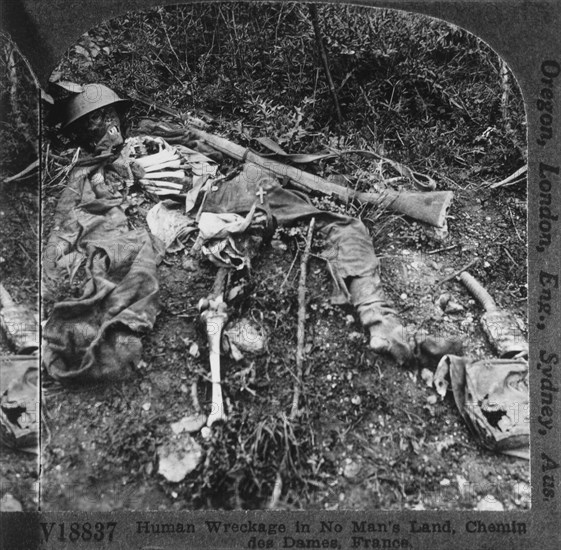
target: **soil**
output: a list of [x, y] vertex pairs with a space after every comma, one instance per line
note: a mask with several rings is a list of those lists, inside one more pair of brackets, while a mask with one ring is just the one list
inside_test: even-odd
[[[283, 483], [278, 508], [314, 510], [413, 509], [473, 509], [491, 494], [506, 510], [530, 508], [529, 462], [484, 450], [474, 439], [461, 418], [450, 395], [443, 401], [424, 383], [416, 369], [404, 369], [368, 350], [366, 336], [351, 308], [330, 305], [330, 281], [321, 256], [321, 243], [316, 238], [308, 271], [305, 370], [299, 417], [288, 419], [294, 388], [298, 275], [305, 228], [278, 231], [255, 263], [249, 282], [251, 291], [231, 315], [257, 324], [268, 335], [268, 353], [236, 363], [223, 357], [222, 372], [228, 422], [213, 427], [210, 439], [194, 434], [205, 455], [198, 467], [179, 483], [168, 482], [158, 472], [158, 448], [173, 439], [171, 424], [186, 416], [210, 411], [208, 352], [205, 333], [197, 323], [197, 302], [209, 293], [217, 269], [202, 262], [193, 262], [186, 252], [167, 254], [159, 269], [162, 309], [153, 331], [144, 337], [144, 358], [133, 380], [120, 384], [74, 392], [52, 386], [46, 389], [42, 481], [42, 508], [46, 510], [112, 510], [254, 509], [268, 507], [279, 470]], [[449, 234], [444, 239], [427, 226], [388, 214], [380, 216], [362, 210], [363, 219], [377, 218], [370, 227], [381, 263], [383, 282], [411, 334], [421, 331], [462, 337], [467, 354], [478, 358], [495, 356], [478, 323], [482, 310], [457, 280], [437, 283], [475, 258], [480, 260], [470, 269], [502, 307], [526, 320], [526, 204], [523, 190], [513, 187], [494, 190], [449, 182], [456, 195], [449, 213]], [[435, 304], [445, 292], [464, 309], [447, 315]], [[192, 341], [198, 344], [200, 356], [189, 353]]]

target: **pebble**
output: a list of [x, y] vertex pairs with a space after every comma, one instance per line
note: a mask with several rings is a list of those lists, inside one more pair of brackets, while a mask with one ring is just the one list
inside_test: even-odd
[[438, 400], [438, 396], [436, 395], [429, 395], [426, 400], [428, 404], [432, 405], [436, 404]]
[[443, 478], [440, 482], [440, 485], [443, 487], [447, 487], [451, 485], [451, 481], [447, 478]]
[[142, 409], [145, 411], [149, 411], [151, 407], [151, 403], [147, 402], [142, 405]]
[[360, 463], [353, 460], [349, 458], [347, 458], [343, 469], [343, 473], [344, 477], [350, 480], [355, 480], [361, 471], [361, 467]]
[[271, 242], [271, 247], [276, 250], [282, 251], [286, 251], [288, 247], [287, 246], [286, 244], [279, 239], [273, 239]]
[[351, 402], [353, 405], [357, 405], [357, 406], [361, 404], [362, 400], [360, 396], [356, 395], [351, 398]]
[[456, 477], [456, 481], [461, 496], [464, 497], [467, 495], [469, 488], [470, 484], [466, 478], [462, 476], [457, 474]]
[[408, 296], [406, 293], [402, 293], [400, 296], [400, 299], [403, 300], [407, 300]]
[[190, 345], [189, 349], [189, 353], [192, 357], [197, 358], [200, 356], [200, 350], [198, 345], [196, 342], [192, 342]]
[[451, 295], [448, 293], [444, 293], [438, 298], [437, 302], [439, 307], [443, 310], [444, 310], [451, 299]]
[[504, 511], [504, 505], [500, 501], [496, 500], [493, 495], [488, 494], [479, 501], [475, 509], [475, 510], [480, 511]]
[[420, 374], [421, 378], [428, 387], [432, 387], [433, 385], [434, 379], [434, 375], [432, 371], [426, 368], [423, 368]]
[[450, 300], [446, 305], [444, 309], [445, 313], [449, 314], [453, 314], [458, 313], [464, 311], [464, 307], [460, 304], [452, 300]]
[[195, 271], [197, 266], [195, 261], [194, 258], [190, 257], [191, 256], [186, 256], [182, 261], [182, 268], [187, 271]]
[[164, 476], [168, 481], [176, 483], [182, 481], [186, 475], [196, 469], [203, 457], [203, 451], [200, 445], [188, 434], [182, 434], [180, 438], [175, 438], [158, 448], [159, 466], [158, 473]]

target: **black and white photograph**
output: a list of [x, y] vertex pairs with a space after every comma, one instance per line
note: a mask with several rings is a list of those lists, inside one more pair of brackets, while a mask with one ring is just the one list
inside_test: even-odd
[[[57, 510], [172, 509], [507, 509], [528, 507], [528, 407], [514, 407], [527, 392], [525, 143], [524, 112], [519, 90], [504, 61], [476, 37], [441, 21], [395, 11], [333, 6], [227, 4], [161, 7], [105, 22], [79, 38], [48, 81], [56, 112], [45, 128], [48, 150], [43, 205], [43, 384], [45, 417], [50, 436], [43, 448], [44, 507]], [[467, 391], [483, 404], [468, 402]]]
[[[63, 39], [46, 23], [53, 18], [21, 2], [39, 22], [51, 48], [43, 65], [17, 32], [2, 34], [0, 156], [1, 496], [1, 512], [41, 512], [42, 544], [112, 540], [114, 528], [156, 543], [142, 548], [217, 547], [229, 547], [336, 548], [418, 548], [414, 536], [436, 537], [440, 544], [457, 532], [450, 518], [463, 518], [461, 536], [473, 535], [481, 546], [489, 535], [517, 549], [528, 543], [534, 506], [557, 498], [558, 481], [534, 478], [534, 471], [555, 472], [557, 455], [533, 449], [556, 431], [558, 356], [552, 336], [559, 315], [557, 270], [559, 158], [531, 156], [538, 147], [551, 151], [561, 76], [560, 57], [547, 56], [537, 65], [539, 94], [529, 102], [508, 57], [473, 32], [412, 1], [410, 12], [390, 2], [369, 5], [263, 2], [140, 3], [139, 9], [86, 10], [83, 20]], [[92, 522], [64, 524], [62, 512], [83, 512]], [[298, 520], [329, 518], [310, 532]], [[534, 269], [528, 268], [538, 254], [554, 257]], [[541, 126], [528, 133], [528, 108]], [[529, 203], [530, 174], [538, 191]], [[537, 219], [533, 230], [528, 213], [532, 204]], [[176, 543], [156, 544], [163, 533]], [[458, 537], [457, 547], [475, 547]]]
[[40, 147], [38, 138], [40, 129], [37, 81], [31, 68], [15, 44], [7, 35], [1, 34], [0, 123], [0, 449], [0, 511], [5, 512], [32, 511], [38, 508], [39, 458], [39, 416], [40, 412], [39, 381], [39, 236], [40, 232], [39, 215], [40, 203], [39, 168]]

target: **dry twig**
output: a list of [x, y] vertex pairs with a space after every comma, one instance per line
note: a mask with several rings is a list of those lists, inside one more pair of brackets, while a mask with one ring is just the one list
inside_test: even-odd
[[[300, 267], [300, 275], [298, 291], [298, 316], [296, 357], [297, 379], [295, 382], [291, 409], [289, 417], [289, 421], [293, 421], [297, 416], [298, 412], [298, 404], [301, 392], [301, 388], [303, 375], [305, 332], [306, 302], [306, 287], [307, 267], [309, 259], [315, 222], [315, 218], [311, 218], [307, 234], [305, 248], [302, 257]], [[287, 458], [286, 452], [277, 472], [276, 478], [268, 508], [273, 509], [277, 508], [278, 502], [281, 496], [283, 487], [282, 476], [282, 471], [285, 469]]]
[[437, 284], [437, 286], [441, 285], [453, 279], [458, 276], [462, 273], [467, 270], [479, 261], [479, 258], [475, 258], [463, 267], [450, 275], [444, 278], [440, 281]]
[[314, 4], [310, 4], [309, 9], [314, 30], [316, 41], [326, 76], [336, 112], [338, 123], [342, 125], [343, 119], [337, 94], [329, 66], [329, 63], [321, 31], [317, 6]]

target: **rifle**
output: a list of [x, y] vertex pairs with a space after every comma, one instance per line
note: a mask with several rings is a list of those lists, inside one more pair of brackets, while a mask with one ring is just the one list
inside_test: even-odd
[[[181, 120], [184, 125], [184, 133], [237, 160], [250, 162], [255, 164], [282, 180], [286, 178], [297, 188], [322, 194], [333, 195], [343, 201], [355, 200], [379, 206], [440, 228], [446, 228], [446, 214], [453, 197], [453, 191], [435, 191], [419, 192], [397, 191], [390, 190], [379, 193], [373, 192], [357, 192], [292, 166], [261, 156], [247, 148], [234, 143], [222, 137], [210, 133], [200, 128], [200, 120], [190, 118], [169, 107], [161, 107], [136, 93], [133, 97]], [[177, 138], [183, 132], [161, 123], [153, 123], [152, 129], [165, 138], [166, 134]]]

